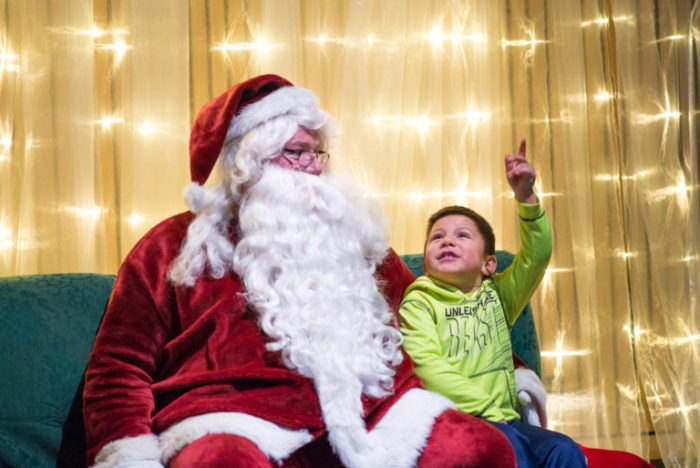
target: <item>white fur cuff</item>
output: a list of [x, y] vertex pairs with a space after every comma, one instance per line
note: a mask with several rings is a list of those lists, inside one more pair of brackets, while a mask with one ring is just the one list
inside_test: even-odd
[[163, 466], [160, 461], [161, 454], [158, 437], [152, 434], [147, 434], [139, 436], [123, 438], [110, 442], [103, 447], [96, 456], [93, 468], [162, 468]]
[[371, 431], [371, 437], [375, 438], [378, 446], [390, 447], [394, 446], [395, 466], [416, 466], [420, 454], [424, 448], [432, 431], [436, 418], [446, 410], [455, 408], [455, 404], [450, 400], [436, 393], [418, 388], [407, 391], [391, 408], [387, 413]]
[[313, 437], [305, 430], [291, 430], [259, 418], [242, 413], [221, 412], [206, 414], [188, 418], [172, 426], [159, 435], [163, 449], [163, 460], [166, 464], [179, 450], [198, 439], [209, 434], [229, 434], [241, 436], [251, 441], [268, 457], [278, 462], [285, 459], [294, 452], [311, 441]]
[[416, 466], [419, 458], [432, 431], [436, 418], [447, 409], [451, 409], [455, 407], [454, 403], [445, 397], [423, 389], [415, 388], [405, 393], [389, 410], [386, 414], [368, 434], [368, 447], [366, 451], [356, 452], [357, 447], [333, 446], [341, 459], [351, 466], [359, 468], [382, 468], [386, 467], [407, 468]]

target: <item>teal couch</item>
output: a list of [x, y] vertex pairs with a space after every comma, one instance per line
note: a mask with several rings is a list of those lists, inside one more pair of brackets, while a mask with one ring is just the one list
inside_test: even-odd
[[0, 278], [0, 345], [3, 357], [0, 361], [0, 396], [0, 465], [21, 468], [38, 468], [58, 466], [81, 467], [83, 446], [79, 395], [83, 371], [103, 312], [114, 281], [114, 276], [93, 274], [54, 274]]
[[[0, 278], [0, 345], [2, 352], [0, 363], [0, 396], [0, 465], [20, 468], [67, 467], [75, 468], [83, 465], [84, 449], [81, 408], [82, 376], [90, 350], [114, 281], [114, 276], [94, 274], [54, 274]], [[539, 347], [529, 305], [517, 322], [512, 333], [514, 348], [527, 364], [539, 374]], [[422, 272], [422, 255], [408, 255], [402, 258], [416, 275]], [[509, 264], [512, 256], [504, 252], [499, 252], [499, 267]]]

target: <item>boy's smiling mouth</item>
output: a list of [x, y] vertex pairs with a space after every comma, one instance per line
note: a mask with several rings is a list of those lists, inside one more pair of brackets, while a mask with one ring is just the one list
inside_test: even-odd
[[445, 251], [447, 252], [443, 252], [438, 255], [437, 260], [443, 260], [447, 259], [448, 260], [458, 258], [457, 254], [451, 251]]

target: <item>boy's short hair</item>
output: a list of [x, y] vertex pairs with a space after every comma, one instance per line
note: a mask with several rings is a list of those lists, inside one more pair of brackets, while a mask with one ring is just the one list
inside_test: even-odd
[[426, 241], [424, 247], [424, 251], [427, 244], [430, 233], [435, 223], [442, 218], [451, 215], [459, 215], [464, 216], [473, 220], [484, 240], [486, 255], [495, 255], [495, 234], [489, 222], [482, 216], [473, 210], [464, 206], [454, 205], [445, 207], [434, 213], [429, 217], [426, 232]]

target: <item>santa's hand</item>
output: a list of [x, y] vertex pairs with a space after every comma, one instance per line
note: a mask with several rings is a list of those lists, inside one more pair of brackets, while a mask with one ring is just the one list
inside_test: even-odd
[[529, 404], [532, 404], [532, 399], [530, 395], [524, 390], [522, 390], [517, 393], [519, 403], [523, 406], [525, 406]]
[[519, 402], [519, 412], [524, 421], [532, 425], [545, 428], [547, 427], [546, 401], [546, 391], [541, 381], [535, 372], [525, 367], [520, 367], [515, 369], [516, 390]]
[[524, 390], [517, 393], [519, 404], [518, 411], [521, 416], [522, 420], [528, 424], [538, 427], [542, 427], [542, 426], [537, 410], [535, 406], [532, 402], [532, 397]]
[[101, 448], [95, 458], [95, 462], [90, 468], [165, 468], [160, 459], [162, 454], [158, 437], [153, 434], [142, 434], [142, 435], [118, 439], [110, 442]]

